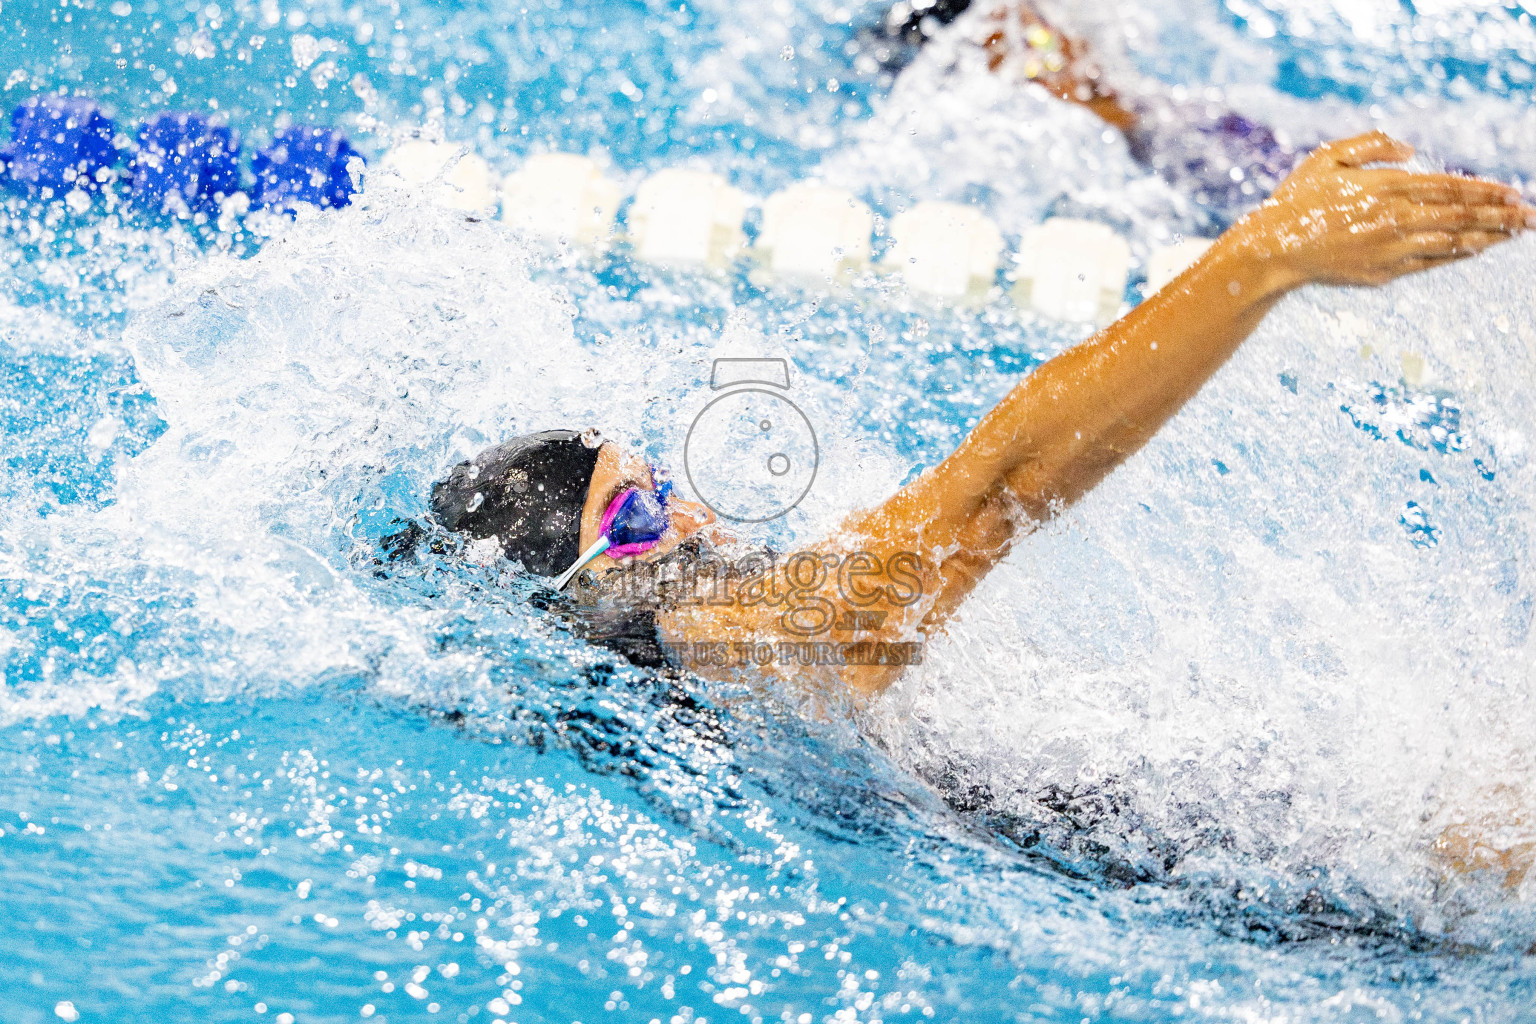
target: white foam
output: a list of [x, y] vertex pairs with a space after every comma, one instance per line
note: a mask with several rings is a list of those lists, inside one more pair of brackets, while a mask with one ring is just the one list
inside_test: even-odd
[[474, 691], [481, 655], [433, 654], [428, 624], [443, 612], [390, 606], [361, 588], [348, 566], [379, 554], [359, 517], [419, 514], [427, 496], [418, 483], [510, 432], [592, 417], [592, 406], [579, 396], [590, 371], [571, 333], [570, 312], [550, 290], [530, 282], [525, 253], [507, 229], [393, 198], [301, 219], [250, 261], [215, 257], [180, 281], [173, 299], [134, 320], [124, 339], [169, 428], [147, 451], [120, 468], [115, 503], [97, 512], [73, 505], [39, 520], [32, 504], [19, 498], [7, 505], [17, 543], [4, 547], [7, 571], [50, 591], [83, 574], [100, 580], [102, 600], [126, 633], [146, 629], [166, 636], [135, 645], [143, 652], [100, 678], [84, 673], [5, 691], [3, 716], [13, 718], [101, 706], [126, 712], [156, 688], [192, 686], [195, 693], [264, 692], [336, 674], [360, 674], [384, 688], [422, 695], [438, 680], [447, 694]]

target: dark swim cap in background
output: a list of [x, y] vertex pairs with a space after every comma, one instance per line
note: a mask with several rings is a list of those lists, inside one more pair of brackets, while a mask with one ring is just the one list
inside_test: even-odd
[[589, 447], [578, 432], [555, 429], [510, 439], [455, 467], [446, 480], [433, 485], [431, 508], [444, 527], [451, 531], [466, 533], [477, 539], [496, 537], [508, 559], [520, 560], [527, 569], [541, 576], [556, 576], [573, 564], [580, 554], [581, 517], [600, 448]]
[[899, 71], [912, 62], [918, 50], [939, 29], [952, 23], [971, 6], [972, 0], [898, 0], [887, 11], [878, 24], [864, 27], [857, 34], [862, 50], [888, 72]]

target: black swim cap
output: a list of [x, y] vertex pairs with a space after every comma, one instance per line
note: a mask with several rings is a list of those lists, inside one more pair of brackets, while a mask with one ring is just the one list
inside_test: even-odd
[[510, 439], [455, 467], [446, 480], [433, 485], [431, 508], [445, 528], [477, 538], [496, 537], [508, 559], [520, 560], [527, 569], [542, 576], [556, 576], [575, 562], [580, 554], [581, 517], [599, 450], [597, 446], [588, 446], [579, 433], [567, 430], [550, 430]]

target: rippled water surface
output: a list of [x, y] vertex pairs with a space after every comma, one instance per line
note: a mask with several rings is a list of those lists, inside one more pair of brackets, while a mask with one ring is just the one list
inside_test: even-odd
[[[382, 541], [425, 513], [427, 488], [454, 462], [515, 431], [587, 424], [675, 466], [718, 353], [786, 356], [823, 451], [815, 486], [796, 512], [747, 539], [805, 541], [940, 457], [1016, 379], [1089, 330], [1040, 320], [1005, 301], [943, 309], [873, 275], [832, 296], [765, 282], [744, 262], [717, 276], [644, 267], [627, 256], [531, 247], [502, 224], [435, 209], [378, 173], [354, 207], [221, 235], [97, 205], [82, 212], [10, 198], [0, 229], [0, 1020], [963, 1021], [1523, 1021], [1536, 1001], [1536, 918], [1530, 889], [1444, 876], [1429, 847], [1464, 816], [1536, 817], [1532, 529], [1536, 246], [1528, 240], [1382, 290], [1293, 295], [1177, 421], [1081, 506], [1022, 545], [892, 693], [858, 714], [812, 711], [767, 684], [657, 679], [581, 642], [530, 604], [527, 580], [426, 546], [398, 559]], [[72, 0], [0, 8], [5, 102], [56, 89], [95, 95], [124, 126], [164, 106], [220, 111], [252, 146], [286, 120], [342, 125], [371, 160], [424, 121], [507, 171], [543, 149], [595, 152], [627, 187], [663, 165], [709, 167], [756, 197], [811, 176], [856, 190], [885, 218], [921, 198], [970, 201], [996, 219], [1010, 243], [1050, 213], [1092, 214], [1127, 234], [1136, 255], [1210, 223], [1211, 212], [1137, 165], [1122, 141], [1083, 112], [980, 72], [957, 27], [895, 78], [861, 57], [860, 32], [881, 16], [875, 3], [189, 3]], [[1536, 31], [1525, 8], [1489, 3], [1138, 3], [1064, 9], [1122, 90], [1181, 90], [1270, 122], [1298, 144], [1378, 124], [1413, 139], [1431, 159], [1524, 181], [1536, 167]]]

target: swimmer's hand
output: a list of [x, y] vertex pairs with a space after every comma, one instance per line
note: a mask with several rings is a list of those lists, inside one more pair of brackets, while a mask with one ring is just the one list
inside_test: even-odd
[[1082, 41], [1065, 35], [1054, 29], [1031, 3], [1002, 4], [992, 11], [984, 23], [983, 34], [979, 41], [987, 54], [989, 71], [1003, 73], [1013, 72], [1024, 79], [1036, 82], [1061, 99], [1087, 108], [1109, 124], [1127, 133], [1138, 127], [1138, 117], [1103, 80], [1100, 68], [1086, 57], [1087, 45]]
[[1281, 292], [1304, 284], [1379, 285], [1407, 274], [1471, 256], [1536, 224], [1536, 209], [1522, 203], [1519, 191], [1501, 183], [1449, 174], [1426, 174], [1364, 165], [1408, 160], [1414, 148], [1378, 131], [1322, 145], [1304, 160], [1261, 207], [1241, 219], [1228, 238], [1271, 268], [1273, 286]]

